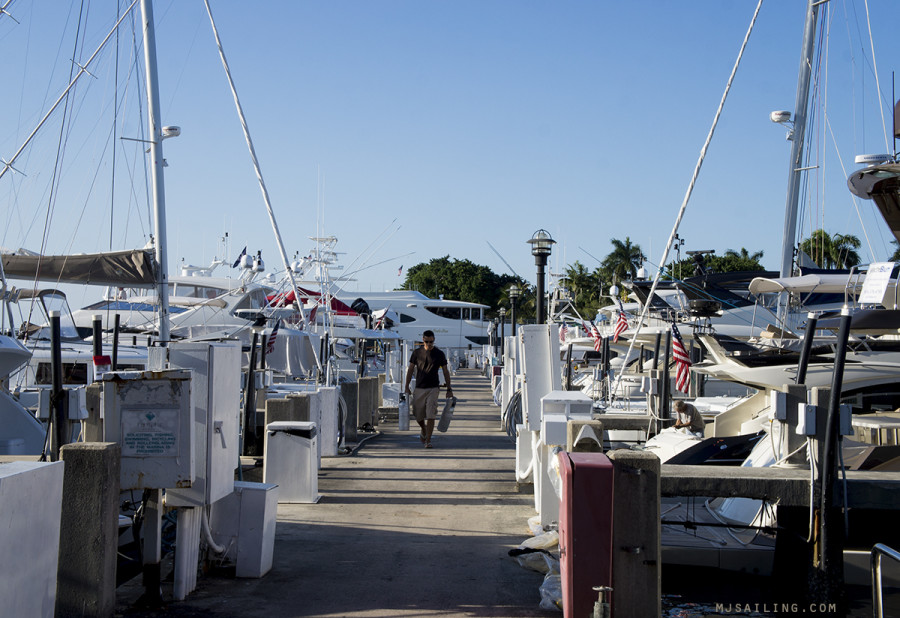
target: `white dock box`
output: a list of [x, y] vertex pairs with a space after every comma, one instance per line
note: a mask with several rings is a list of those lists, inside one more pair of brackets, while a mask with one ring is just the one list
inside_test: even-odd
[[52, 618], [56, 602], [61, 510], [63, 490], [64, 462], [37, 462], [15, 461], [0, 465], [0, 520], [2, 524], [0, 541], [0, 597], [3, 616], [28, 616]]
[[318, 501], [318, 449], [317, 428], [315, 422], [300, 422], [275, 422], [267, 425], [265, 435], [263, 481], [267, 483], [276, 483], [279, 487], [278, 503], [313, 503]]
[[121, 447], [121, 489], [178, 488], [191, 488], [194, 478], [194, 421], [191, 408], [191, 372], [186, 370], [111, 372], [103, 375], [102, 405], [104, 440], [119, 443]]
[[233, 493], [235, 471], [239, 456], [238, 448], [240, 427], [241, 361], [241, 348], [239, 342], [173, 343], [169, 345], [169, 361], [171, 369], [190, 369], [192, 373], [195, 457], [195, 479], [190, 489], [169, 489], [165, 498], [170, 506], [205, 506]]
[[215, 543], [226, 547], [225, 559], [235, 564], [235, 577], [259, 578], [263, 576], [272, 568], [278, 496], [279, 486], [272, 484], [235, 481], [232, 493], [212, 505], [210, 509], [210, 525]]
[[569, 419], [590, 419], [592, 416], [592, 399], [580, 391], [571, 391], [555, 390], [548, 393], [541, 398], [541, 404], [542, 414], [563, 414]]

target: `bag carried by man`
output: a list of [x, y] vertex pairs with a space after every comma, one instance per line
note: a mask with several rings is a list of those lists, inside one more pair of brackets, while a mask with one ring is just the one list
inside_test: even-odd
[[444, 405], [437, 428], [438, 431], [443, 433], [447, 431], [453, 416], [455, 406], [457, 402], [457, 397], [451, 397], [446, 400], [445, 407]]

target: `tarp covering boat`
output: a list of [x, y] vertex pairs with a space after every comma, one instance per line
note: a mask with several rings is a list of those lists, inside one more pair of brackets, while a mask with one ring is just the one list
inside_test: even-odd
[[128, 250], [124, 251], [101, 253], [51, 256], [11, 254], [2, 254], [4, 273], [7, 278], [48, 281], [59, 283], [73, 283], [127, 287], [144, 287], [151, 288], [156, 285], [156, 262], [153, 252], [149, 250]]

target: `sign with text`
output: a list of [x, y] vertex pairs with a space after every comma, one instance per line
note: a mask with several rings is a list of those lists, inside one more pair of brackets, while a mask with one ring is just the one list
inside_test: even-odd
[[858, 302], [861, 304], [881, 304], [887, 290], [894, 264], [894, 262], [870, 263]]

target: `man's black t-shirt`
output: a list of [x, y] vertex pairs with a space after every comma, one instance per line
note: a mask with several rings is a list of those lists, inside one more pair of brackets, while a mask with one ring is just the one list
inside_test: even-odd
[[429, 351], [422, 347], [416, 349], [412, 354], [410, 358], [410, 363], [416, 367], [416, 372], [415, 376], [417, 388], [434, 388], [440, 386], [439, 369], [447, 364], [446, 356], [441, 350], [435, 347]]

